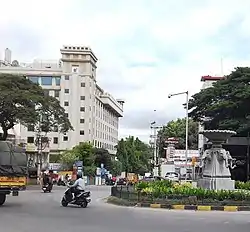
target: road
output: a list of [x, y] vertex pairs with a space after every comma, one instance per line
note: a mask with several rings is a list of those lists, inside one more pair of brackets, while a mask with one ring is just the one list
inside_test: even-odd
[[9, 232], [19, 231], [20, 232], [42, 232], [46, 231], [61, 232], [77, 231], [104, 232], [128, 232], [132, 231], [139, 232], [193, 232], [208, 232], [212, 231], [219, 232], [250, 232], [250, 212], [205, 212], [183, 211], [172, 211], [157, 209], [135, 208], [128, 208], [106, 204], [102, 199], [109, 195], [109, 187], [91, 187], [93, 201], [86, 209], [75, 207], [70, 207], [64, 208], [60, 206], [60, 202], [64, 187], [57, 188], [51, 193], [44, 194], [39, 190], [29, 190], [21, 193], [20, 197], [9, 197], [5, 205], [0, 208], [0, 223], [1, 227], [0, 231]]

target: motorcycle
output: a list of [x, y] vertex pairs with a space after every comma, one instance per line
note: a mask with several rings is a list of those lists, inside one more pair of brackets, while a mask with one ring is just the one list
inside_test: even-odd
[[64, 207], [67, 207], [68, 205], [69, 204], [78, 205], [82, 207], [82, 208], [86, 208], [89, 203], [91, 202], [90, 195], [90, 191], [82, 191], [74, 198], [72, 195], [71, 189], [69, 186], [68, 188], [65, 192], [63, 197], [61, 201], [61, 205]]
[[48, 183], [46, 185], [45, 183], [42, 187], [42, 191], [43, 189], [44, 193], [49, 192], [51, 192], [52, 188], [53, 185]]

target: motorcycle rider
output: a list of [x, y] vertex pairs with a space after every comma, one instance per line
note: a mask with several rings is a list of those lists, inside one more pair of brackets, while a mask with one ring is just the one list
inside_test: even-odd
[[74, 184], [70, 186], [71, 190], [71, 193], [74, 193], [74, 200], [80, 192], [85, 191], [85, 182], [82, 177], [82, 174], [81, 173], [77, 173], [77, 179], [74, 183]]

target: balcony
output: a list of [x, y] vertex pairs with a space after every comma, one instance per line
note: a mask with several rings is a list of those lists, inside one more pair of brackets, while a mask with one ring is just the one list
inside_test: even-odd
[[100, 99], [105, 106], [107, 107], [112, 111], [119, 117], [123, 117], [123, 112], [122, 105], [117, 102], [110, 94], [106, 93], [105, 93], [101, 95], [100, 94]]

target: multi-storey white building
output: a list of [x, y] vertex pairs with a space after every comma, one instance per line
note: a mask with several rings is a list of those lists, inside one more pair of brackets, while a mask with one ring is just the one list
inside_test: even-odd
[[[116, 154], [115, 146], [118, 140], [119, 117], [123, 117], [123, 107], [124, 101], [115, 99], [98, 86], [96, 78], [97, 59], [90, 47], [78, 46], [64, 46], [61, 50], [61, 59], [57, 62], [52, 61], [36, 60], [32, 63], [28, 64], [23, 64], [16, 61], [11, 61], [11, 55], [10, 50], [5, 50], [5, 60], [0, 62], [0, 73], [7, 73], [24, 75], [32, 81], [40, 84], [46, 93], [57, 98], [65, 109], [67, 113], [74, 130], [64, 134], [59, 134], [56, 130], [48, 135], [50, 139], [49, 149], [51, 154], [58, 154], [58, 152], [68, 149], [70, 149], [81, 142], [86, 141], [92, 142], [95, 147], [107, 149], [111, 154]], [[27, 144], [27, 150], [35, 150], [34, 144], [35, 134], [32, 127], [28, 128], [23, 126], [14, 129], [18, 131], [18, 137], [25, 140]]]
[[[223, 77], [210, 76], [208, 75], [206, 76], [202, 76], [201, 79], [202, 83], [203, 81], [202, 88], [200, 89], [204, 89], [212, 87], [214, 82], [215, 82], [219, 80], [223, 79]], [[198, 148], [201, 150], [203, 150], [203, 147], [205, 143], [206, 138], [201, 134], [199, 134], [198, 144]], [[202, 131], [204, 128], [205, 127], [201, 125], [203, 124], [199, 124], [199, 131]]]

